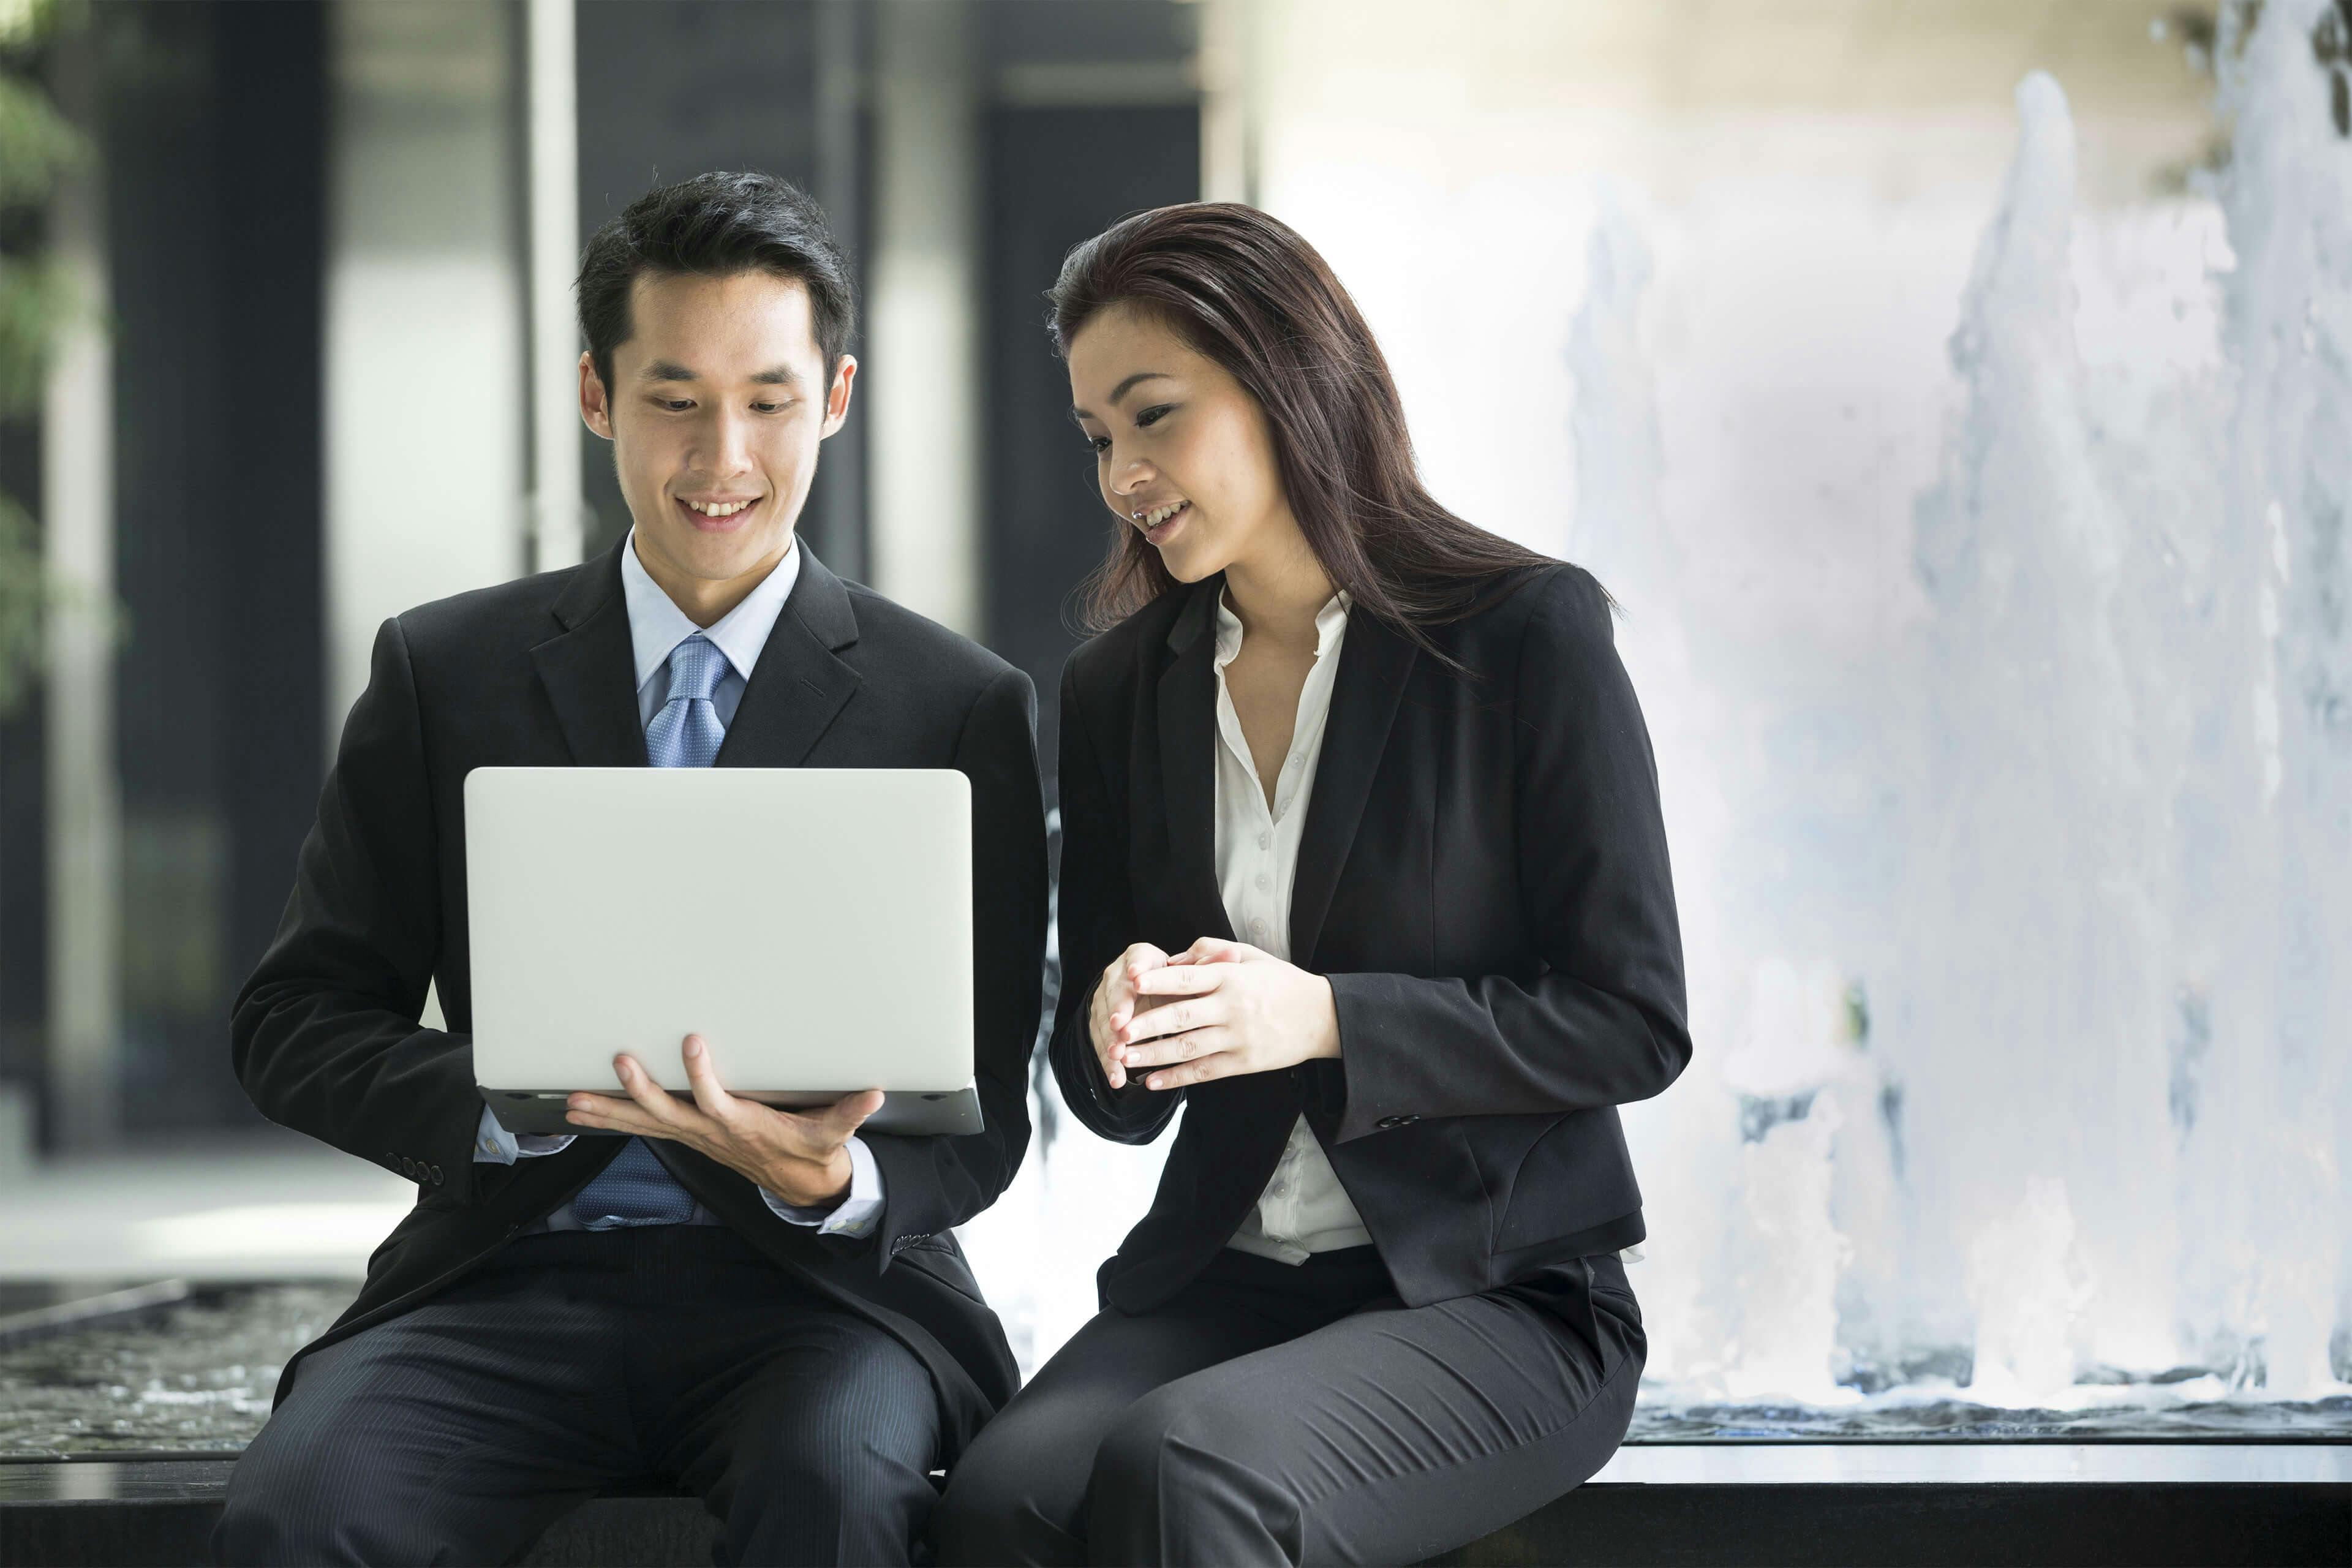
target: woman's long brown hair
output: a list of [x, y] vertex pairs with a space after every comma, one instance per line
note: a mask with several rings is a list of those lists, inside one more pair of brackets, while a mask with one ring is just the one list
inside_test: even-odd
[[[1553, 560], [1468, 523], [1438, 503], [1421, 482], [1394, 380], [1366, 321], [1327, 263], [1297, 232], [1265, 214], [1241, 204], [1196, 202], [1135, 214], [1072, 250], [1050, 292], [1052, 337], [1061, 356], [1088, 321], [1113, 305], [1142, 309], [1163, 320], [1191, 348], [1221, 365], [1265, 409], [1286, 499], [1327, 575], [1359, 605], [1443, 659], [1424, 630], [1481, 608]], [[1108, 555], [1084, 587], [1084, 616], [1090, 630], [1110, 626], [1177, 584], [1140, 531], [1121, 524]]]

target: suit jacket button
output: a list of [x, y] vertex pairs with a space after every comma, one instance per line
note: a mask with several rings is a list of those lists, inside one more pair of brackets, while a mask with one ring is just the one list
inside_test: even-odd
[[1383, 1130], [1391, 1130], [1403, 1126], [1418, 1120], [1417, 1116], [1407, 1114], [1383, 1117], [1375, 1123], [1377, 1129]]
[[443, 1184], [444, 1179], [442, 1170], [436, 1163], [429, 1167], [430, 1179], [436, 1186]]
[[415, 1180], [418, 1174], [417, 1168], [414, 1160], [404, 1156], [401, 1161], [401, 1166], [404, 1175]]

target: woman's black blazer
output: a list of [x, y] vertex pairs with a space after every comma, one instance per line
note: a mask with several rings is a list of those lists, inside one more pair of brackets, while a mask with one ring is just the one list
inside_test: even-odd
[[1062, 1091], [1080, 1121], [1116, 1141], [1148, 1142], [1189, 1102], [1152, 1207], [1100, 1274], [1106, 1303], [1133, 1312], [1168, 1300], [1216, 1253], [1258, 1199], [1302, 1110], [1372, 1236], [1404, 1303], [1416, 1306], [1501, 1286], [1557, 1260], [1619, 1248], [1644, 1237], [1640, 1198], [1616, 1108], [1663, 1091], [1690, 1058], [1680, 942], [1652, 752], [1634, 694], [1614, 649], [1609, 599], [1587, 572], [1564, 565], [1534, 573], [1499, 602], [1431, 635], [1469, 674], [1453, 672], [1360, 607], [1351, 613], [1294, 879], [1292, 961], [1331, 980], [1343, 1057], [1172, 1091], [1108, 1088], [1088, 1039], [1087, 1014], [1102, 969], [1133, 942], [1177, 952], [1202, 935], [1232, 936], [1213, 872], [1214, 604], [1222, 578], [1172, 591], [1074, 652], [1064, 673], [1060, 714], [1062, 994], [1050, 1049]]

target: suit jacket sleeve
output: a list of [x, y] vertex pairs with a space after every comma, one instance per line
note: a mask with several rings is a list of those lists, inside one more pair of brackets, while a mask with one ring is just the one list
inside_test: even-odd
[[234, 1068], [253, 1102], [269, 1119], [399, 1173], [437, 1169], [445, 1190], [470, 1197], [476, 1169], [471, 1152], [484, 1105], [476, 1085], [470, 1037], [418, 1026], [441, 940], [437, 830], [429, 791], [422, 729], [407, 646], [397, 619], [384, 622], [374, 643], [369, 684], [346, 722], [313, 826], [300, 849], [293, 891], [276, 937], [233, 1005], [231, 1037]]
[[1123, 1089], [1112, 1090], [1092, 1045], [1088, 1018], [1102, 971], [1135, 940], [1139, 925], [1128, 878], [1124, 803], [1112, 798], [1082, 710], [1073, 665], [1065, 668], [1060, 709], [1059, 771], [1063, 841], [1057, 913], [1063, 983], [1050, 1047], [1051, 1063], [1065, 1100], [1080, 1121], [1103, 1137], [1128, 1143], [1150, 1142], [1165, 1128], [1182, 1099], [1183, 1091], [1151, 1091], [1132, 1078]]
[[1589, 574], [1569, 568], [1523, 590], [1542, 595], [1528, 622], [1515, 675], [1519, 741], [1515, 764], [1515, 820], [1525, 918], [1541, 959], [1534, 974], [1463, 979], [1369, 973], [1331, 975], [1341, 1037], [1346, 1104], [1339, 1136], [1345, 1142], [1406, 1117], [1562, 1112], [1635, 1101], [1661, 1093], [1689, 1060], [1681, 947], [1654, 761], [1639, 704], [1614, 647], [1609, 602]]
[[1047, 882], [1043, 803], [1034, 742], [1034, 694], [1026, 675], [1006, 668], [982, 691], [965, 721], [953, 764], [971, 780], [972, 802], [975, 1078], [984, 1124], [982, 1131], [962, 1137], [865, 1135], [880, 1172], [885, 1207], [881, 1220], [866, 1241], [826, 1237], [828, 1247], [873, 1249], [886, 1268], [899, 1237], [934, 1236], [971, 1218], [996, 1200], [1020, 1166], [1029, 1140], [1028, 1068], [1041, 1018]]

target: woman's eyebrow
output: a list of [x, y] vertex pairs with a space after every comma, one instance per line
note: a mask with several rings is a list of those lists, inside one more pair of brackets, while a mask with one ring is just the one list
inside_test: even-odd
[[[1116, 407], [1134, 386], [1142, 382], [1154, 379], [1173, 379], [1168, 373], [1145, 371], [1133, 374], [1121, 381], [1114, 390], [1109, 400], [1110, 405]], [[1074, 419], [1095, 417], [1088, 410], [1074, 407], [1071, 412]]]

